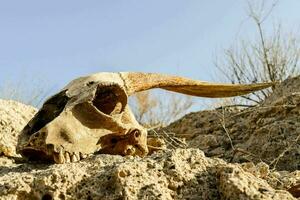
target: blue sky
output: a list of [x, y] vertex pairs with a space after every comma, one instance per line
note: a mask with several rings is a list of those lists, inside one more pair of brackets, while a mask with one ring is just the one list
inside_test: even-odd
[[[220, 57], [222, 48], [228, 47], [242, 37], [253, 37], [255, 30], [253, 24], [247, 18], [245, 10], [246, 6], [245, 0], [123, 0], [92, 0], [86, 1], [66, 0], [62, 1], [54, 0], [50, 1], [16, 0], [6, 1], [0, 0], [0, 85], [7, 80], [16, 80], [21, 79], [25, 76], [31, 79], [42, 80], [47, 83], [47, 87], [57, 90], [76, 77], [91, 73], [103, 71], [132, 71], [159, 72], [180, 75], [203, 80], [212, 80], [214, 68], [213, 61], [216, 54]], [[280, 20], [287, 30], [294, 30], [298, 28], [300, 23], [300, 0], [281, 0], [267, 24], [267, 28], [272, 27], [274, 21]]]

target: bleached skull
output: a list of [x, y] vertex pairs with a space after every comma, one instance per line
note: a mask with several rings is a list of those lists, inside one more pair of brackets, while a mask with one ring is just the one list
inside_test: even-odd
[[74, 80], [70, 83], [61, 91], [47, 100], [38, 112], [26, 126], [21, 133], [18, 140], [17, 150], [21, 155], [30, 159], [39, 160], [53, 161], [57, 163], [72, 162], [80, 160], [90, 154], [97, 152], [111, 154], [144, 156], [148, 154], [147, 143], [147, 130], [138, 123], [134, 117], [127, 103], [128, 96], [140, 91], [147, 90], [153, 88], [160, 88], [195, 96], [214, 97], [223, 97], [239, 95], [247, 93], [270, 86], [270, 83], [243, 85], [217, 84], [191, 80], [179, 77], [156, 74], [138, 73], [99, 73], [88, 76], [79, 78]]

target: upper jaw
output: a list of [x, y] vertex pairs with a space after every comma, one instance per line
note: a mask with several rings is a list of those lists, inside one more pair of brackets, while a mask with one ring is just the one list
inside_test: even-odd
[[53, 145], [46, 145], [49, 146], [53, 147], [51, 148], [45, 148], [47, 149], [42, 148], [26, 146], [19, 151], [23, 157], [24, 157], [31, 161], [42, 161], [53, 162], [59, 164], [67, 163], [72, 162], [76, 162], [87, 157], [87, 154], [86, 154], [79, 152], [72, 152], [65, 150], [64, 151], [61, 147], [59, 151], [54, 150]]
[[29, 147], [28, 146], [23, 148], [18, 152], [23, 156], [21, 157], [24, 157], [31, 161], [53, 161], [52, 155], [48, 153], [49, 152], [44, 150], [44, 149], [39, 148]]
[[[136, 155], [142, 157], [146, 156], [148, 154], [147, 141], [147, 133], [142, 129], [131, 129], [124, 135], [112, 134], [108, 134], [101, 137], [100, 142], [93, 145], [93, 148], [85, 149], [79, 148], [82, 146], [86, 146], [82, 143], [72, 144], [57, 143], [59, 144], [53, 144], [53, 141], [45, 141], [43, 137], [35, 141], [34, 137], [30, 138], [28, 142], [20, 147], [19, 145], [19, 152], [26, 158], [30, 160], [39, 161], [44, 161], [57, 163], [61, 164], [63, 163], [76, 162], [87, 157], [91, 153], [101, 150], [97, 153], [116, 154], [125, 156], [128, 155]], [[116, 139], [116, 143], [111, 144], [112, 139]], [[88, 142], [91, 143], [91, 141]]]
[[79, 160], [83, 159], [87, 157], [87, 154], [84, 154], [80, 152], [75, 152], [71, 153], [67, 151], [60, 151], [59, 153], [55, 152], [53, 155], [53, 159], [55, 163], [60, 164], [74, 162], [81, 161]]

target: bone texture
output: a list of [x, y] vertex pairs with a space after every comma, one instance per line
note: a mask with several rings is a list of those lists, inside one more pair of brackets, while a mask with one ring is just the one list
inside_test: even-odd
[[25, 157], [29, 159], [59, 163], [75, 162], [87, 156], [96, 152], [110, 154], [146, 156], [148, 152], [147, 143], [147, 130], [137, 122], [127, 103], [129, 96], [137, 92], [143, 91], [155, 88], [159, 88], [189, 95], [204, 97], [226, 97], [246, 94], [258, 90], [266, 88], [273, 85], [273, 83], [266, 83], [239, 85], [212, 83], [192, 80], [187, 78], [150, 73], [134, 73], [130, 72], [110, 73], [104, 72], [78, 78], [72, 81], [59, 92], [47, 100], [39, 111], [25, 127], [21, 133], [18, 140], [17, 151]]
[[194, 96], [216, 98], [237, 96], [246, 94], [269, 87], [275, 84], [271, 83], [244, 84], [235, 85], [231, 84], [212, 83], [210, 82], [198, 81], [176, 76], [172, 76], [152, 73], [120, 73], [124, 80], [128, 95], [134, 94], [134, 93], [151, 89], [155, 88], [159, 88], [171, 91]]

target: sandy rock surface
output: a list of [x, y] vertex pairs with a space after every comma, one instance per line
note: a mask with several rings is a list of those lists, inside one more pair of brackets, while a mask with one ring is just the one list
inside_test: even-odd
[[250, 161], [256, 163], [263, 161], [275, 169], [280, 170], [294, 171], [300, 169], [300, 76], [284, 81], [266, 101], [262, 105], [255, 107], [241, 110], [233, 109], [223, 109], [203, 111], [189, 114], [167, 127], [165, 132], [172, 132], [180, 137], [181, 135], [187, 137], [189, 147], [199, 148], [204, 151], [206, 156], [213, 157], [218, 157], [230, 162], [236, 162], [240, 163]]
[[17, 137], [19, 133], [27, 123], [33, 116], [36, 113], [37, 109], [31, 106], [27, 105], [11, 100], [1, 100], [0, 98], [0, 155], [11, 156], [17, 156], [15, 149], [15, 148], [17, 141]]
[[203, 111], [190, 114], [169, 126], [166, 130], [185, 137], [187, 144], [187, 149], [168, 149], [156, 152], [144, 158], [106, 155], [94, 155], [76, 163], [56, 164], [43, 164], [23, 162], [11, 158], [11, 156], [17, 156], [14, 149], [18, 133], [36, 111], [34, 108], [16, 102], [0, 100], [0, 199], [16, 199], [20, 200], [35, 199], [47, 200], [56, 199], [193, 199], [235, 199], [257, 199], [261, 200], [270, 199], [296, 199], [300, 194], [297, 189], [300, 182], [300, 142], [298, 138], [300, 134], [300, 76], [286, 81], [259, 107], [242, 110], [223, 110]]
[[228, 164], [219, 159], [211, 159], [204, 156], [203, 152], [198, 149], [178, 149], [171, 151], [156, 153], [144, 159], [139, 158], [104, 155], [96, 155], [77, 163], [61, 164], [56, 165], [16, 164], [1, 167], [0, 188], [0, 195], [1, 199], [196, 199], [271, 199], [294, 199], [287, 191], [274, 189], [264, 180], [256, 177], [250, 173], [244, 171], [241, 167], [236, 164]]

